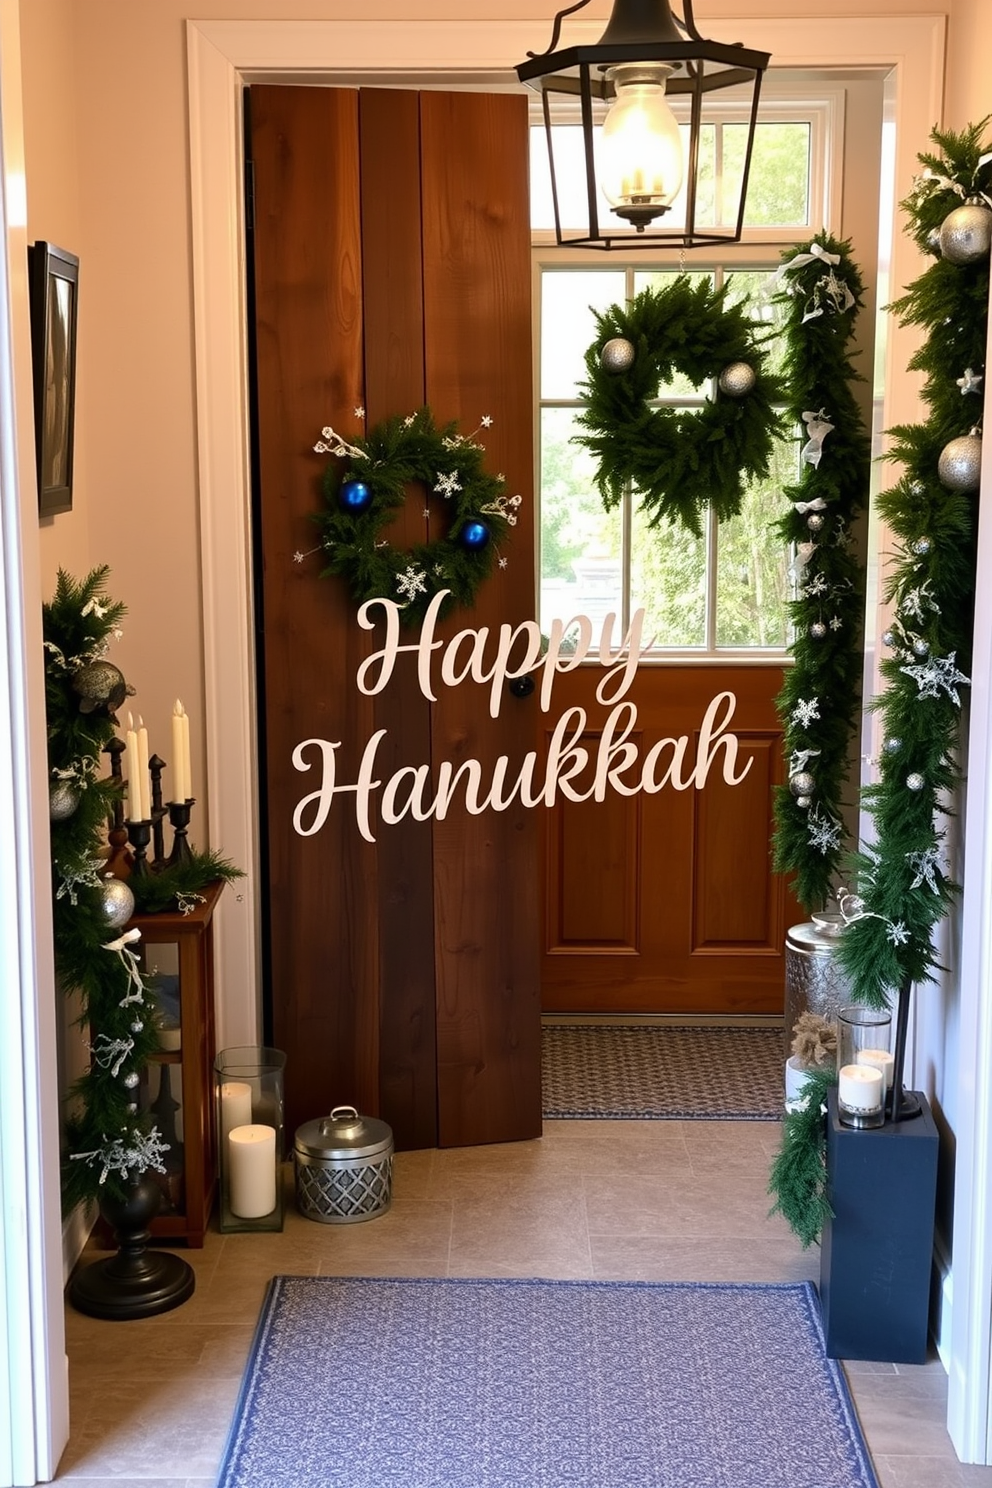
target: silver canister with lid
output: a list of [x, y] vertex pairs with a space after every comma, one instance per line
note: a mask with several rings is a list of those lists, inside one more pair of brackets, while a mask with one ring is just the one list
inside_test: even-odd
[[392, 1194], [392, 1164], [394, 1147], [391, 1127], [379, 1119], [360, 1115], [354, 1106], [335, 1106], [328, 1116], [305, 1123], [295, 1132], [294, 1153], [297, 1205], [304, 1216], [323, 1223], [355, 1223], [373, 1218], [389, 1210]]

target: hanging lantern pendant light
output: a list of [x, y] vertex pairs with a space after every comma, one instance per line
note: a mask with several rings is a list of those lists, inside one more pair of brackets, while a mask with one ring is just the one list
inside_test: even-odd
[[[616, 0], [607, 27], [597, 44], [557, 49], [563, 18], [585, 7], [589, 0], [581, 1], [556, 15], [549, 52], [531, 55], [516, 68], [519, 79], [542, 94], [558, 243], [609, 248], [616, 242], [636, 247], [675, 243], [682, 247], [740, 241], [748, 180], [761, 79], [770, 59], [768, 54], [704, 39], [695, 28], [691, 0], [685, 0], [684, 20], [674, 18], [668, 0]], [[713, 96], [728, 88], [740, 92], [751, 87], [748, 134], [735, 223], [696, 223], [701, 135], [716, 104]], [[555, 159], [555, 114], [572, 113], [578, 98], [584, 142], [588, 223], [581, 226], [561, 221], [558, 183], [564, 176]], [[648, 232], [651, 223], [665, 218], [685, 185], [685, 221]], [[670, 104], [673, 97], [689, 102], [688, 119], [681, 125]], [[636, 228], [636, 239], [622, 225], [599, 221], [601, 210]]]

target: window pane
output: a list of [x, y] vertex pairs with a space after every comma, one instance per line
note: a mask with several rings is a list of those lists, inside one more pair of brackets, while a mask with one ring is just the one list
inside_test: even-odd
[[541, 422], [541, 541], [540, 626], [546, 634], [554, 618], [564, 622], [578, 614], [588, 615], [596, 624], [610, 611], [622, 616], [622, 524], [619, 510], [607, 513], [594, 483], [595, 461], [586, 450], [570, 442], [577, 429], [574, 409], [542, 409]]
[[722, 523], [718, 530], [716, 646], [785, 647], [788, 641], [787, 605], [791, 595], [788, 573], [790, 553], [774, 527], [778, 514], [785, 514], [781, 488], [797, 479], [798, 445], [785, 441], [777, 446], [769, 478], [748, 488], [739, 515]]
[[[735, 270], [727, 275], [727, 304], [745, 302], [760, 339], [772, 333], [774, 338], [764, 342], [763, 347], [768, 359], [765, 366], [769, 372], [782, 375], [786, 346], [785, 339], [779, 333], [784, 312], [783, 308], [773, 303], [771, 297], [771, 285], [775, 271], [769, 269], [748, 271]], [[766, 298], [763, 291], [769, 291]]]
[[625, 276], [622, 270], [601, 270], [597, 271], [545, 271], [542, 275], [541, 339], [541, 397], [545, 399], [573, 399], [579, 396], [577, 384], [585, 378], [584, 354], [594, 339], [595, 325], [592, 310], [602, 311], [625, 299]]
[[702, 647], [705, 643], [706, 580], [705, 540], [693, 538], [683, 527], [663, 522], [651, 529], [643, 511], [638, 508], [632, 513], [631, 553], [631, 611], [643, 607], [645, 611], [644, 640], [653, 640], [656, 647]]
[[[809, 221], [809, 189], [811, 128], [807, 122], [760, 123], [756, 127], [744, 220], [747, 227], [802, 226]], [[746, 125], [726, 124], [722, 128], [724, 173], [728, 188], [723, 204], [722, 219], [725, 224], [735, 222], [740, 200], [740, 182], [748, 131]]]

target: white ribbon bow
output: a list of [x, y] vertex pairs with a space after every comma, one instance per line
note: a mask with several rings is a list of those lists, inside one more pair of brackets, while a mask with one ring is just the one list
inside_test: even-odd
[[808, 440], [801, 452], [801, 459], [815, 468], [819, 465], [822, 455], [822, 443], [834, 427], [826, 418], [825, 410], [821, 408], [818, 412], [804, 411], [802, 415], [803, 422], [807, 425]]
[[[809, 512], [819, 512], [825, 510], [827, 505], [826, 501], [822, 497], [818, 497], [809, 502], [798, 501], [793, 503], [794, 508], [799, 515], [803, 515]], [[804, 420], [808, 415], [804, 414]]]
[[139, 968], [137, 956], [129, 947], [140, 938], [141, 932], [136, 926], [113, 941], [103, 944], [102, 948], [117, 954], [127, 971], [129, 982], [129, 991], [118, 1005], [123, 1007], [133, 1002], [141, 1003], [144, 999], [145, 987]]

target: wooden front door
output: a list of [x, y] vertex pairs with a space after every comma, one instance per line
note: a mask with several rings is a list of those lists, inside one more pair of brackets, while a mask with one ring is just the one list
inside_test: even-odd
[[[405, 766], [478, 758], [484, 775], [501, 754], [517, 760], [532, 746], [536, 720], [509, 695], [491, 719], [487, 687], [441, 689], [432, 704], [418, 685], [414, 656], [377, 698], [360, 694], [355, 672], [384, 638], [358, 628], [355, 601], [340, 578], [321, 578], [310, 515], [319, 508], [326, 457], [312, 451], [325, 424], [346, 438], [423, 405], [470, 435], [487, 414], [486, 465], [525, 497], [503, 568], [482, 586], [472, 611], [456, 611], [437, 633], [443, 641], [463, 628], [515, 624], [534, 615], [532, 407], [526, 102], [478, 94], [265, 86], [251, 89], [250, 167], [254, 182], [253, 295], [257, 420], [256, 528], [268, 974], [272, 1037], [287, 1054], [287, 1107], [291, 1127], [345, 1101], [389, 1121], [399, 1147], [469, 1144], [534, 1136], [541, 1126], [537, 814], [519, 807], [475, 817], [455, 807], [442, 823], [405, 820], [377, 828], [374, 844], [361, 838], [353, 813], [336, 801], [321, 832], [304, 838], [293, 829], [294, 806], [315, 784], [293, 770], [293, 748], [307, 738], [337, 743], [337, 779], [354, 783], [369, 737], [384, 728], [375, 771], [384, 780]], [[385, 536], [397, 546], [427, 540], [443, 518], [436, 496], [418, 490]]]
[[[721, 746], [702, 786], [625, 795], [610, 790], [602, 802], [559, 801], [547, 815], [544, 840], [545, 942], [542, 964], [543, 1008], [550, 1013], [729, 1015], [782, 1014], [784, 999], [784, 938], [788, 926], [806, 917], [771, 866], [772, 791], [784, 778], [780, 727], [773, 703], [783, 680], [779, 667], [640, 666], [629, 696], [637, 708], [637, 727], [631, 737], [642, 759], [657, 740], [687, 738], [687, 748], [679, 779], [687, 781], [696, 759], [701, 725], [712, 698], [725, 691], [736, 701], [727, 729], [739, 744], [734, 775], [748, 771], [737, 785], [724, 781]], [[588, 719], [587, 748], [595, 751], [607, 712], [593, 697], [600, 669], [584, 667], [563, 675], [555, 685], [556, 707], [582, 706]], [[658, 777], [672, 758], [675, 746], [663, 752]]]

